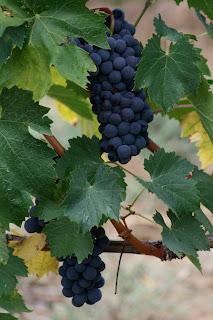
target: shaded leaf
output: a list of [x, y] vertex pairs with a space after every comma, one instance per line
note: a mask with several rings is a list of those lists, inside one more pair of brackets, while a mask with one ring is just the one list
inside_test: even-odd
[[92, 253], [93, 245], [93, 241], [90, 232], [82, 233], [78, 224], [71, 222], [68, 218], [64, 217], [57, 220], [51, 222], [45, 227], [44, 231], [47, 236], [47, 238], [52, 254], [57, 257], [65, 257], [69, 256], [74, 255], [78, 258], [78, 261], [82, 261], [85, 258]]
[[83, 94], [80, 90], [70, 87], [71, 88], [66, 88], [62, 86], [55, 85], [50, 88], [48, 95], [60, 102], [62, 103], [76, 113], [88, 119], [92, 119], [91, 105], [88, 96], [87, 97], [83, 91]]
[[161, 214], [157, 212], [154, 218], [155, 222], [159, 224], [163, 227], [162, 236], [164, 245], [165, 245], [172, 251], [179, 256], [183, 254], [190, 256], [197, 257], [197, 250], [209, 250], [208, 242], [204, 231], [201, 227], [199, 222], [192, 215], [178, 216], [171, 211], [169, 211], [168, 216], [171, 221], [171, 229], [166, 225], [163, 218]]

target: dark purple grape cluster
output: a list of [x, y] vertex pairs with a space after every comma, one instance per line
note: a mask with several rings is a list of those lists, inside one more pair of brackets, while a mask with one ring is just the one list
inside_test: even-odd
[[128, 163], [132, 156], [138, 155], [143, 148], [147, 146], [148, 142], [148, 123], [153, 120], [153, 114], [149, 106], [145, 101], [146, 97], [143, 90], [137, 92], [133, 91], [135, 73], [141, 57], [142, 49], [141, 45], [134, 37], [135, 27], [124, 20], [124, 13], [118, 9], [113, 10], [114, 20], [114, 31], [113, 35], [107, 34], [110, 50], [105, 50], [92, 46], [79, 39], [75, 41], [81, 48], [87, 51], [97, 67], [97, 72], [91, 74], [89, 79], [90, 83], [89, 88], [91, 92], [91, 99], [94, 113], [98, 115], [98, 120], [100, 123], [99, 130], [102, 134], [101, 147], [102, 152], [108, 153], [109, 161], [118, 161], [123, 164]]
[[41, 233], [43, 229], [44, 228], [46, 223], [45, 224], [44, 220], [41, 220], [33, 215], [36, 209], [38, 202], [37, 200], [36, 203], [34, 206], [32, 206], [29, 212], [30, 218], [29, 218], [25, 221], [24, 226], [25, 230], [29, 233]]
[[68, 257], [64, 260], [63, 264], [59, 269], [59, 273], [62, 277], [61, 283], [63, 287], [62, 291], [64, 296], [72, 299], [72, 304], [76, 307], [80, 307], [86, 304], [92, 305], [101, 300], [102, 294], [100, 288], [104, 286], [105, 281], [101, 274], [101, 273], [105, 268], [105, 264], [100, 257], [100, 255], [108, 244], [109, 240], [105, 234], [104, 228], [98, 228], [94, 227], [91, 231], [94, 243], [94, 247], [92, 255], [89, 255], [82, 263], [78, 263], [77, 258], [74, 256]]

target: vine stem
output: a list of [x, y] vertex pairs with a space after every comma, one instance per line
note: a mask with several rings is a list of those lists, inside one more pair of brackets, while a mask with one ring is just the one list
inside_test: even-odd
[[144, 7], [136, 20], [135, 24], [134, 25], [136, 28], [137, 26], [147, 10], [148, 10], [149, 6], [150, 8], [153, 3], [153, 0], [147, 0], [145, 3]]

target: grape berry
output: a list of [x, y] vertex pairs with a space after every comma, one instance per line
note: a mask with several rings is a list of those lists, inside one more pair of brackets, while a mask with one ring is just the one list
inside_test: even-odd
[[41, 220], [37, 217], [33, 216], [33, 214], [36, 208], [36, 205], [32, 206], [29, 213], [30, 214], [30, 218], [29, 218], [25, 221], [24, 226], [25, 230], [29, 233], [41, 233], [44, 227], [45, 227], [45, 223], [44, 220]]
[[93, 47], [82, 40], [77, 39], [76, 42], [81, 48], [87, 51], [97, 67], [97, 71], [90, 74], [90, 83], [89, 88], [91, 92], [91, 101], [93, 105], [93, 110], [97, 115], [100, 123], [99, 130], [102, 134], [101, 147], [101, 151], [108, 153], [109, 161], [118, 161], [123, 164], [129, 162], [132, 156], [138, 155], [142, 149], [146, 147], [148, 143], [148, 132], [147, 134], [148, 123], [153, 120], [153, 114], [148, 105], [145, 101], [146, 97], [143, 90], [137, 92], [133, 91], [135, 73], [141, 57], [142, 49], [139, 42], [133, 36], [135, 32], [135, 27], [124, 20], [124, 14], [120, 9], [115, 9], [113, 13], [115, 21], [113, 35], [107, 35], [110, 50], [99, 49], [98, 47]]
[[109, 241], [105, 234], [104, 228], [98, 228], [94, 227], [91, 232], [93, 239], [94, 243], [94, 247], [92, 255], [89, 255], [82, 263], [78, 263], [77, 258], [74, 256], [68, 257], [64, 260], [63, 264], [59, 269], [59, 273], [62, 278], [61, 283], [63, 287], [62, 293], [65, 297], [72, 298], [72, 304], [76, 307], [80, 307], [86, 303], [87, 304], [92, 305], [101, 300], [102, 294], [100, 288], [103, 287], [105, 282], [103, 277], [101, 276], [101, 272], [105, 269], [105, 265], [99, 255], [103, 252]]

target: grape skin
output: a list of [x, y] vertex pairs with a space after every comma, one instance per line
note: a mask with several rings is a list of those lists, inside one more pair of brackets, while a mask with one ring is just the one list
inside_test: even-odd
[[[113, 10], [114, 20], [114, 31], [112, 35], [108, 34], [107, 39], [111, 50], [100, 49], [96, 47], [92, 47], [94, 51], [91, 51], [91, 46], [84, 42], [80, 42], [81, 48], [86, 50], [97, 66], [97, 72], [90, 74], [90, 83], [89, 88], [91, 92], [91, 101], [93, 105], [93, 110], [97, 115], [100, 123], [99, 130], [102, 135], [100, 146], [102, 152], [106, 152], [110, 161], [118, 161], [123, 164], [129, 163], [132, 156], [138, 155], [142, 149], [146, 147], [149, 142], [147, 131], [149, 122], [153, 121], [153, 114], [149, 106], [145, 103], [146, 96], [143, 90], [137, 92], [133, 91], [135, 74], [141, 58], [142, 48], [140, 44], [134, 37], [135, 27], [127, 22], [122, 11], [118, 9]], [[96, 248], [93, 254], [99, 254], [98, 248]]]
[[77, 258], [73, 256], [72, 257], [68, 257], [64, 260], [63, 264], [59, 269], [59, 273], [62, 277], [61, 283], [63, 287], [62, 292], [64, 296], [68, 298], [72, 298], [72, 302], [73, 306], [77, 307], [81, 307], [86, 303], [90, 305], [94, 304], [100, 300], [102, 296], [100, 288], [103, 287], [105, 282], [101, 274], [101, 273], [105, 268], [105, 264], [102, 260], [99, 254], [101, 254], [109, 242], [107, 237], [103, 228], [93, 227], [91, 233], [94, 243], [94, 247], [93, 254], [89, 256], [82, 262], [78, 264]]

